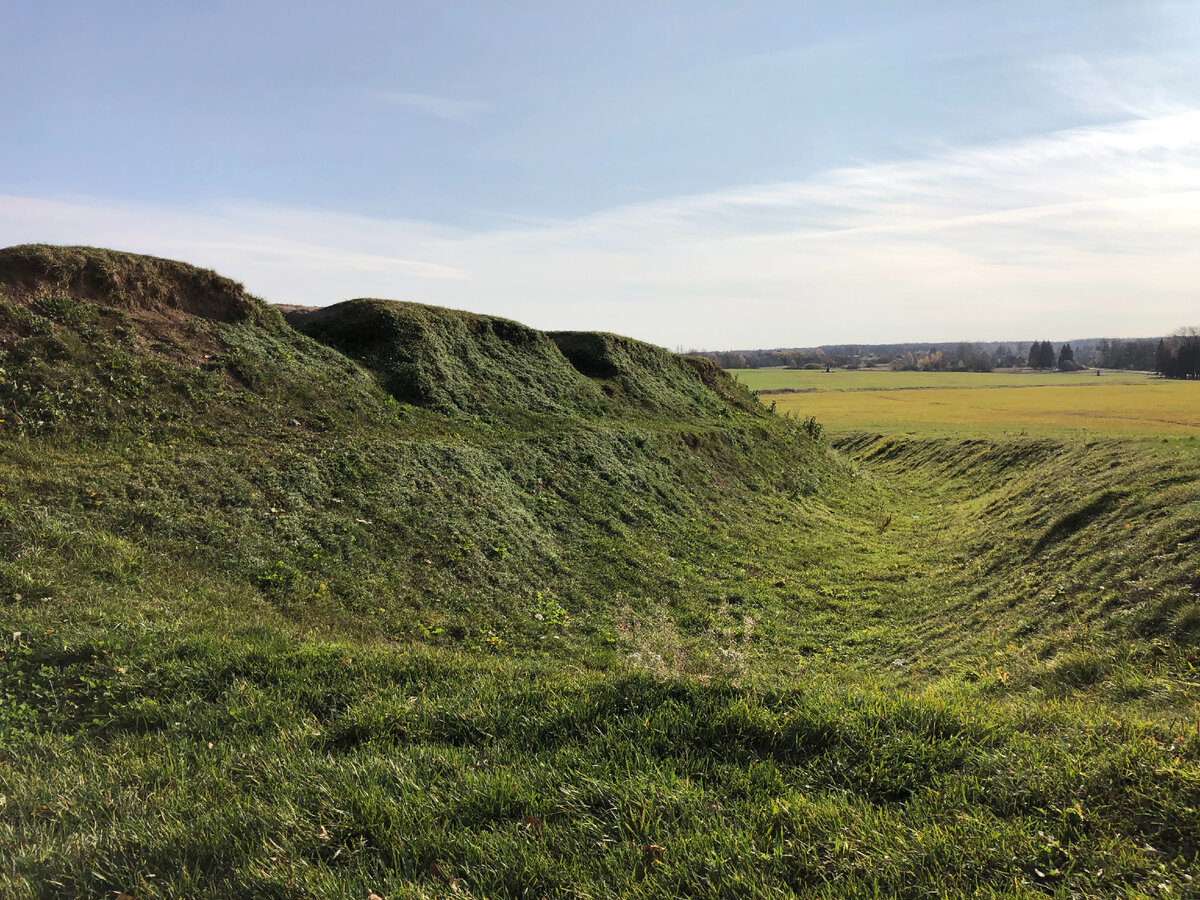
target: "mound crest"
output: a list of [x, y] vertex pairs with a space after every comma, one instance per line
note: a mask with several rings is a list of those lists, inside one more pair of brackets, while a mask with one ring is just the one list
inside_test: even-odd
[[702, 416], [718, 414], [727, 403], [749, 411], [762, 411], [754, 397], [713, 363], [698, 357], [680, 357], [659, 347], [609, 332], [551, 332], [549, 336], [578, 372], [597, 382], [608, 397], [657, 412]]
[[0, 287], [6, 287], [17, 300], [28, 300], [49, 295], [62, 294], [140, 315], [168, 315], [184, 313], [229, 323], [250, 318], [260, 304], [247, 296], [241, 284], [214, 272], [181, 262], [150, 256], [89, 247], [30, 244], [0, 249]]
[[354, 358], [370, 368], [394, 397], [407, 403], [471, 415], [526, 414], [592, 415], [614, 407], [689, 417], [719, 415], [730, 405], [749, 411], [761, 410], [752, 396], [708, 361], [682, 358], [658, 347], [618, 335], [587, 332], [542, 332], [507, 319], [422, 304], [374, 299], [355, 299], [320, 309], [291, 309], [284, 316], [298, 330]]
[[402, 402], [444, 410], [483, 416], [503, 411], [568, 414], [597, 408], [604, 402], [600, 391], [573, 369], [547, 334], [507, 319], [415, 303], [373, 299], [355, 299], [317, 310], [292, 310], [284, 317], [300, 331], [358, 360], [376, 373], [385, 389]]

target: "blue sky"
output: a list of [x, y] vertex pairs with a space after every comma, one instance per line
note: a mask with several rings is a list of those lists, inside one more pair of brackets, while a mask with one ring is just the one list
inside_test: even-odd
[[855, 341], [1066, 338], [1089, 335], [1153, 335], [1200, 322], [1200, 3], [1194, 2], [575, 2], [4, 2], [0, 2], [0, 242], [87, 243], [181, 258], [220, 270], [272, 301], [323, 304], [361, 295], [417, 300], [509, 316], [543, 328], [593, 328], [622, 332], [671, 347], [743, 348]]

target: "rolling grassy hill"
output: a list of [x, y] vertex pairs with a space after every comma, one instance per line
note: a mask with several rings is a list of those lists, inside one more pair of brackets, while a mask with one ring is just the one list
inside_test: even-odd
[[1181, 896], [1193, 890], [1200, 819], [1198, 503], [1193, 457], [1128, 442], [850, 436], [831, 449], [814, 424], [773, 414], [715, 366], [610, 334], [544, 333], [498, 318], [378, 299], [283, 314], [223, 277], [176, 262], [88, 248], [22, 246], [0, 252], [0, 572], [0, 896], [424, 897], [429, 896]]

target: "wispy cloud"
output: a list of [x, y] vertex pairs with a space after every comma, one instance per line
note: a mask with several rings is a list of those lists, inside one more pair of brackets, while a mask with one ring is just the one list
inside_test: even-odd
[[379, 99], [387, 103], [417, 111], [441, 119], [461, 124], [467, 124], [488, 108], [487, 104], [477, 101], [457, 99], [420, 93], [393, 91], [384, 91], [377, 95]]
[[1097, 116], [1152, 118], [1184, 112], [1189, 107], [1180, 98], [1181, 91], [1194, 77], [1194, 60], [1175, 61], [1168, 52], [1154, 57], [1136, 56], [1121, 58], [1090, 59], [1073, 53], [1035, 61], [1028, 66], [1040, 87], [1065, 97], [1077, 112]]
[[922, 160], [835, 169], [801, 181], [744, 187], [604, 210], [578, 219], [525, 222], [483, 232], [449, 229], [418, 222], [237, 205], [192, 212], [82, 200], [0, 197], [0, 243], [35, 240], [94, 243], [185, 258], [242, 278], [252, 290], [281, 302], [326, 303], [357, 295], [422, 300], [511, 316], [541, 327], [603, 328], [671, 345], [752, 347], [848, 340], [1069, 337], [1086, 334], [1146, 334], [1166, 331], [1195, 319], [1194, 273], [1200, 270], [1200, 111], [1188, 110], [984, 146], [949, 150]]

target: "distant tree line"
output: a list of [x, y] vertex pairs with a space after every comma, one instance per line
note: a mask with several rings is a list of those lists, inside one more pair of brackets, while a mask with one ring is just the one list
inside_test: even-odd
[[1062, 371], [1077, 371], [1086, 367], [1075, 359], [1075, 352], [1069, 343], [1064, 343], [1056, 353], [1050, 341], [1042, 341], [1032, 343], [1028, 356], [1027, 364], [1030, 368], [1041, 369], [1050, 369], [1057, 368]]
[[961, 343], [952, 351], [935, 350], [925, 353], [909, 351], [890, 360], [890, 368], [897, 371], [958, 371], [991, 372], [997, 366], [993, 355], [973, 344]]
[[[1114, 369], [1167, 372], [1164, 368], [1188, 336], [1182, 333], [1163, 339], [1087, 339], [1055, 347], [1050, 341], [1034, 341], [1025, 353], [1023, 344], [1010, 345], [1002, 342], [856, 345], [827, 345], [823, 347], [724, 351], [692, 350], [688, 352], [709, 358], [726, 369], [745, 369], [779, 367], [800, 369], [855, 368], [870, 366], [888, 366], [895, 370], [920, 371], [972, 371], [987, 372], [997, 368], [1030, 368], [1074, 371], [1089, 366]], [[1185, 365], [1189, 350], [1184, 348]], [[1196, 377], [1191, 374], [1171, 377]]]
[[1158, 371], [1157, 350], [1162, 341], [1153, 339], [1111, 340], [1106, 338], [1100, 340], [1094, 353], [1094, 365], [1104, 368], [1150, 371]]
[[811, 349], [783, 349], [740, 351], [691, 351], [695, 355], [704, 356], [712, 360], [725, 369], [744, 369], [781, 367], [800, 369], [804, 368], [823, 369], [829, 367], [845, 367], [857, 364], [859, 357], [849, 353], [838, 353], [828, 352], [822, 348]]
[[1180, 333], [1160, 340], [1155, 352], [1155, 370], [1166, 377], [1180, 379], [1193, 379], [1200, 378], [1200, 332], [1195, 329], [1187, 329]]
[[1049, 341], [1041, 341], [1031, 344], [1028, 356], [1028, 366], [1037, 369], [1047, 369], [1055, 367], [1056, 359], [1054, 348]]
[[721, 351], [691, 350], [686, 352], [708, 358], [727, 369], [747, 369], [777, 367], [800, 369], [850, 368], [886, 365], [899, 370], [938, 371], [991, 371], [997, 367], [1018, 367], [1026, 364], [1025, 358], [1006, 344], [959, 343], [955, 344], [836, 345], [817, 348]]

